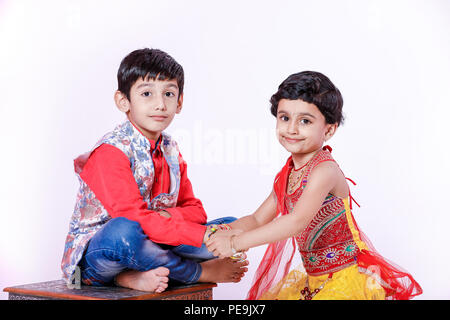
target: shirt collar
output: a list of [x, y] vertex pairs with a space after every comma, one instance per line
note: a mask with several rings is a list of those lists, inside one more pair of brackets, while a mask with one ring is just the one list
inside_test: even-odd
[[148, 139], [134, 124], [133, 122], [128, 119], [128, 120], [134, 129], [137, 130], [142, 137], [149, 142], [150, 146], [150, 152], [153, 153], [156, 151], [157, 152], [162, 152], [161, 149], [161, 145], [163, 134], [161, 133], [159, 137], [156, 141]]
[[162, 134], [161, 134], [159, 138], [155, 141], [156, 140], [148, 140], [150, 143], [150, 152], [152, 153], [157, 152], [161, 152], [161, 148]]

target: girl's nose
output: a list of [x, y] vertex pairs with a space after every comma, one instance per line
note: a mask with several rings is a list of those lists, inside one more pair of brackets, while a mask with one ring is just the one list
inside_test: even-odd
[[298, 133], [298, 129], [295, 122], [293, 121], [289, 121], [287, 129], [288, 129], [288, 133], [292, 134], [296, 134]]

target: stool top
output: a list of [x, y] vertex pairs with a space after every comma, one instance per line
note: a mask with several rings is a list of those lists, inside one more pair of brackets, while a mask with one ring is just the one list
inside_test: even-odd
[[[185, 285], [167, 288], [163, 293], [154, 293], [134, 290], [117, 286], [97, 287], [93, 286], [81, 285], [81, 289], [69, 289], [63, 279], [36, 283], [4, 288], [4, 291], [11, 294], [32, 296], [53, 299], [82, 300], [145, 300], [178, 299], [189, 299], [188, 297], [195, 294], [199, 297], [199, 293], [205, 291], [212, 292], [212, 288], [218, 285], [214, 283], [200, 283], [189, 285]], [[212, 293], [208, 298], [206, 293], [205, 298], [212, 299]]]

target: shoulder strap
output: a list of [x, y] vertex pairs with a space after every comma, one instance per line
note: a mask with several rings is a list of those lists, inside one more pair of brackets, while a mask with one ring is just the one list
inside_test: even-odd
[[324, 146], [323, 149], [318, 152], [310, 161], [305, 170], [304, 178], [303, 179], [306, 184], [309, 175], [314, 168], [321, 163], [327, 161], [335, 161], [331, 154], [331, 147], [327, 146]]

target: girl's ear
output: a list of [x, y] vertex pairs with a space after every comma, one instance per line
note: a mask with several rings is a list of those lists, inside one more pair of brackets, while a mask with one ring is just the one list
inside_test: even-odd
[[121, 91], [117, 90], [114, 95], [114, 100], [116, 105], [119, 110], [125, 113], [127, 113], [130, 109], [130, 103], [128, 99], [125, 94], [124, 95]]
[[326, 141], [330, 139], [335, 133], [337, 129], [338, 125], [339, 124], [336, 123], [332, 124], [327, 124], [325, 134], [324, 141]]

